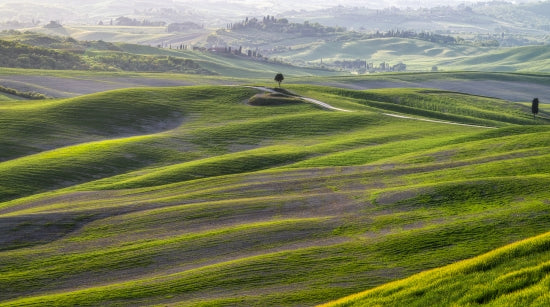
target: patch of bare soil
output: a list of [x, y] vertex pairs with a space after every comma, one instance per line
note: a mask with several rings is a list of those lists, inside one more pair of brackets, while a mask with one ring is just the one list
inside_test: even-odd
[[385, 205], [392, 204], [409, 199], [413, 198], [422, 193], [423, 191], [416, 189], [409, 189], [409, 190], [390, 192], [386, 192], [379, 195], [376, 200], [378, 204]]
[[105, 91], [124, 88], [143, 87], [189, 86], [196, 83], [169, 79], [143, 78], [115, 77], [89, 78], [91, 77], [80, 78], [45, 76], [17, 75], [8, 75], [4, 76], [0, 76], [0, 84], [21, 91], [32, 91], [44, 94], [51, 97], [60, 98], [71, 97]]
[[48, 214], [25, 215], [13, 217], [0, 217], [0, 233], [4, 234], [0, 236], [0, 251], [7, 250], [52, 242], [81, 227], [91, 219], [87, 216], [79, 216], [69, 213], [54, 213]]
[[433, 158], [435, 158], [434, 159], [436, 163], [443, 162], [450, 160], [451, 158], [455, 156], [458, 150], [446, 150], [444, 151], [439, 151], [432, 154], [426, 155]]
[[359, 90], [390, 88], [431, 88], [457, 92], [475, 95], [498, 98], [515, 102], [530, 102], [534, 97], [538, 97], [541, 101], [550, 102], [550, 86], [539, 84], [524, 82], [489, 80], [452, 80], [430, 81], [409, 82], [394, 80], [396, 81], [376, 81], [363, 80], [351, 83], [329, 82], [320, 82], [322, 85]]

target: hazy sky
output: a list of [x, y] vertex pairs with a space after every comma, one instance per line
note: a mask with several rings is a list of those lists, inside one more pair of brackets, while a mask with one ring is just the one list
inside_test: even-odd
[[[56, 20], [63, 22], [69, 22], [89, 24], [99, 20], [122, 16], [132, 16], [136, 12], [143, 12], [148, 9], [163, 8], [175, 8], [179, 11], [187, 12], [185, 16], [204, 16], [201, 23], [207, 22], [215, 24], [224, 24], [228, 20], [237, 20], [245, 16], [279, 15], [291, 11], [311, 11], [334, 7], [340, 5], [350, 7], [365, 7], [373, 9], [378, 9], [390, 7], [409, 7], [414, 8], [447, 5], [456, 6], [463, 3], [468, 4], [480, 1], [472, 0], [338, 0], [188, 0], [0, 0], [0, 23], [13, 20], [28, 22], [32, 20], [39, 20], [43, 21]], [[536, 2], [540, 0], [517, 0], [512, 2], [516, 3], [525, 2]]]
[[[214, 0], [172, 0], [181, 3], [219, 2], [251, 5], [256, 6], [269, 7], [275, 10], [286, 9], [290, 8], [311, 10], [311, 9], [332, 7], [340, 5], [345, 6], [379, 8], [394, 7], [410, 7], [414, 8], [423, 7], [431, 7], [445, 5], [455, 6], [462, 3], [467, 4], [471, 3], [493, 1], [491, 0], [485, 0], [483, 1], [475, 0], [392, 0], [307, 0], [295, 1], [297, 0], [230, 0], [226, 1]], [[537, 2], [540, 0], [505, 0], [503, 1], [514, 3]]]
[[[339, 5], [347, 6], [374, 7], [389, 7], [393, 6], [400, 7], [429, 7], [441, 5], [457, 5], [461, 3], [484, 2], [477, 0], [387, 0], [303, 0], [299, 1], [293, 0], [206, 0], [161, 0], [156, 2], [158, 6], [169, 6], [173, 3], [190, 4], [210, 2], [225, 3], [242, 4], [269, 7], [277, 8], [279, 6], [285, 6], [293, 5], [297, 7], [309, 7], [313, 8], [324, 7], [331, 7]], [[84, 5], [101, 2], [115, 2], [117, 1], [95, 0], [83, 0], [79, 1], [69, 0], [0, 0], [0, 4], [24, 2], [32, 2], [42, 4], [53, 3], [51, 4], [68, 3], [80, 3]], [[540, 0], [504, 0], [507, 2], [515, 3], [532, 2], [536, 2]], [[146, 0], [119, 0], [122, 2], [132, 2], [136, 3], [145, 2], [151, 2]]]

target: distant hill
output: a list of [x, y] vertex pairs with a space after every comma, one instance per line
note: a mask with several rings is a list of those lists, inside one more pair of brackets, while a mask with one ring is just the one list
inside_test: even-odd
[[542, 46], [530, 46], [511, 48], [503, 48], [490, 51], [485, 54], [480, 54], [475, 56], [463, 58], [451, 61], [442, 61], [439, 65], [444, 65], [449, 67], [449, 69], [462, 70], [464, 69], [490, 71], [529, 71], [550, 72], [550, 45]]
[[[20, 37], [13, 33], [9, 37], [13, 41], [0, 40], [0, 67], [60, 70], [67, 70], [126, 71], [157, 72], [195, 73], [204, 74], [213, 74], [208, 70], [203, 68], [196, 62], [190, 59], [181, 58], [162, 55], [141, 55], [125, 53], [113, 44], [100, 41], [92, 42], [79, 42], [71, 38], [64, 38], [26, 33]], [[33, 44], [38, 46], [32, 46], [27, 44]], [[96, 50], [90, 53], [89, 50]]]
[[341, 26], [351, 29], [362, 31], [382, 31], [402, 29], [406, 30], [425, 31], [454, 34], [499, 34], [504, 33], [512, 35], [518, 34], [525, 35], [538, 35], [550, 32], [550, 1], [517, 4], [501, 1], [461, 4], [453, 6], [443, 6], [427, 8], [402, 8], [394, 7], [382, 9], [376, 8], [371, 8], [367, 5], [360, 7], [348, 7], [340, 6], [326, 9], [305, 11], [289, 11], [282, 14], [291, 20], [317, 22], [329, 26]]
[[80, 56], [70, 52], [53, 50], [40, 47], [35, 47], [19, 43], [0, 40], [0, 66], [4, 67], [23, 68], [56, 69], [66, 70], [67, 69], [88, 69], [89, 67]]
[[[279, 59], [284, 62], [307, 67], [328, 68], [347, 72], [360, 73], [396, 71], [464, 70], [499, 71], [521, 71], [550, 72], [545, 55], [547, 47], [531, 41], [531, 46], [517, 47], [505, 47], [524, 44], [516, 35], [501, 33], [492, 35], [480, 36], [473, 35], [461, 36], [430, 32], [406, 30], [368, 31], [348, 31], [341, 27], [334, 27], [306, 21], [302, 23], [292, 22], [285, 18], [277, 18], [273, 16], [265, 16], [261, 18], [247, 18], [242, 21], [228, 24], [226, 29], [220, 29], [206, 38], [206, 45], [212, 45], [247, 49], [272, 59]], [[398, 14], [401, 10], [378, 13], [385, 16], [391, 12]], [[454, 8], [445, 14], [460, 14]], [[467, 7], [462, 10], [470, 11]]]

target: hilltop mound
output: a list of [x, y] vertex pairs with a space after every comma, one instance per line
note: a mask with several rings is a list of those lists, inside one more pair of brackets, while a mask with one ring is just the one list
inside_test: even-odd
[[257, 94], [250, 98], [248, 101], [249, 104], [257, 106], [273, 106], [290, 104], [299, 103], [303, 103], [303, 101], [296, 97], [289, 97], [288, 95], [280, 93], [263, 93], [261, 94]]

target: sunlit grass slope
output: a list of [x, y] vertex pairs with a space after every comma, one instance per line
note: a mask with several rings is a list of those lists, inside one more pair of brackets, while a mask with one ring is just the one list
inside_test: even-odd
[[482, 54], [475, 56], [462, 58], [448, 63], [443, 62], [440, 64], [451, 69], [458, 70], [475, 68], [476, 70], [489, 71], [501, 71], [499, 72], [510, 71], [527, 72], [531, 71], [546, 72], [550, 71], [550, 63], [547, 58], [550, 54], [550, 46], [525, 46], [527, 47], [504, 48], [488, 52], [487, 54]]
[[[0, 103], [0, 140], [4, 149], [0, 170], [0, 306], [51, 305], [173, 305], [192, 306], [233, 305], [247, 306], [316, 305], [425, 271], [477, 256], [510, 243], [550, 231], [548, 204], [550, 130], [543, 110], [539, 119], [533, 120], [528, 107], [499, 100], [448, 92], [417, 89], [356, 91], [317, 86], [295, 85], [286, 89], [352, 112], [327, 111], [312, 104], [267, 97], [260, 107], [248, 104], [248, 99], [259, 93], [257, 89], [232, 86], [212, 86], [119, 90], [69, 99], [34, 102], [5, 101]], [[409, 118], [391, 117], [389, 113]]]
[[409, 70], [427, 70], [439, 60], [452, 59], [459, 57], [480, 53], [482, 49], [477, 47], [467, 46], [462, 45], [450, 46], [414, 39], [396, 38], [376, 38], [372, 39], [367, 39], [348, 41], [320, 41], [313, 43], [293, 46], [292, 50], [281, 53], [276, 55], [290, 61], [294, 61], [299, 60], [308, 62], [308, 61], [320, 63], [321, 59], [326, 63], [331, 63], [335, 61], [361, 59], [373, 63], [377, 66], [382, 62], [388, 62], [393, 65], [402, 62], [406, 63]]
[[266, 61], [259, 59], [255, 59], [245, 56], [239, 56], [228, 54], [218, 54], [211, 52], [205, 52], [185, 50], [175, 50], [155, 48], [151, 47], [127, 44], [121, 44], [120, 46], [125, 52], [148, 55], [166, 55], [191, 59], [199, 63], [202, 67], [220, 75], [241, 78], [262, 78], [271, 77], [284, 70], [286, 76], [331, 76], [340, 75], [343, 73], [328, 70], [293, 66], [272, 61]]
[[550, 302], [549, 286], [550, 254], [549, 250], [550, 242], [550, 232], [545, 234], [509, 245], [480, 256], [441, 268], [420, 273], [403, 280], [393, 282], [322, 306], [439, 306], [453, 305], [472, 306], [478, 305], [497, 306], [548, 306]]
[[378, 66], [383, 62], [393, 65], [402, 62], [406, 64], [409, 71], [429, 71], [433, 66], [437, 66], [440, 70], [451, 71], [483, 71], [506, 72], [550, 72], [550, 64], [548, 56], [550, 50], [549, 46], [532, 46], [501, 48], [472, 46], [468, 45], [446, 45], [416, 39], [394, 38], [376, 38], [350, 41], [343, 40], [307, 42], [299, 43], [289, 41], [288, 45], [292, 46], [291, 50], [281, 52], [275, 55], [290, 62], [310, 62], [321, 64], [321, 62], [331, 64], [336, 61], [361, 59]]

